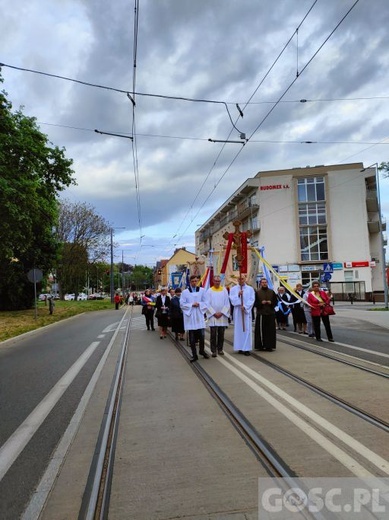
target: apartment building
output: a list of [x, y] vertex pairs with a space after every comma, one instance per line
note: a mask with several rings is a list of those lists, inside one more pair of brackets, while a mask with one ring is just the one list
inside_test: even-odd
[[385, 265], [383, 258], [384, 254], [386, 222], [380, 217], [375, 166], [365, 169], [362, 163], [296, 168], [273, 171], [260, 171], [252, 178], [247, 179], [231, 196], [196, 232], [196, 255], [207, 255], [211, 249], [214, 253], [214, 264], [218, 262], [225, 246], [224, 232], [234, 232], [233, 222], [239, 220], [243, 231], [251, 230], [252, 234], [250, 241], [254, 247], [264, 247], [264, 256], [277, 272], [294, 286], [298, 282], [308, 285], [314, 280], [321, 279], [338, 297], [345, 299], [351, 294], [360, 299], [371, 299], [382, 300], [384, 291], [383, 272]]

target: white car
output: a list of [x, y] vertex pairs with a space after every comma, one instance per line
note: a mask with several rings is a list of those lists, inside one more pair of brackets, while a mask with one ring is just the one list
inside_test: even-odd
[[66, 301], [70, 301], [75, 300], [75, 295], [74, 293], [72, 294], [65, 294], [64, 299]]
[[83, 301], [88, 299], [88, 296], [84, 293], [79, 293], [77, 299], [79, 301]]

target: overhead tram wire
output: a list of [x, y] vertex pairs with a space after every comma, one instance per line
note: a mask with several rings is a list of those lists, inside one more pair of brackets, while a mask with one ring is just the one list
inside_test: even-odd
[[355, 0], [354, 4], [351, 6], [347, 12], [342, 18], [319, 47], [296, 76], [296, 77], [290, 84], [268, 112], [260, 122], [252, 133], [248, 140], [248, 142], [251, 138], [258, 130], [263, 124], [279, 103], [300, 77], [301, 75], [307, 68], [313, 60], [332, 36], [339, 27], [354, 8], [358, 4], [360, 0]]
[[240, 133], [239, 129], [235, 125], [232, 119], [230, 111], [229, 111], [227, 102], [218, 100], [212, 100], [200, 98], [193, 98], [178, 96], [171, 96], [167, 95], [138, 92], [125, 90], [84, 81], [40, 71], [12, 65], [0, 62], [0, 67], [6, 67], [14, 70], [18, 70], [24, 72], [28, 72], [53, 78], [72, 82], [86, 86], [107, 90], [124, 94], [128, 96], [131, 101], [131, 96], [139, 96], [164, 99], [197, 103], [206, 103], [210, 104], [223, 105], [227, 113], [232, 126]]
[[136, 118], [136, 111], [135, 113], [136, 105], [135, 98], [136, 86], [137, 62], [138, 37], [139, 29], [139, 0], [134, 0], [134, 17], [133, 40], [133, 80], [132, 87], [133, 91], [132, 108], [132, 136], [133, 134], [132, 149], [133, 165], [135, 182], [136, 198], [139, 232], [139, 236], [142, 237], [142, 210], [141, 205], [140, 184], [139, 167], [137, 147]]
[[[243, 110], [236, 104], [242, 118], [245, 109], [271, 72], [293, 39], [297, 31], [302, 25], [314, 7], [318, 0], [315, 0], [295, 30], [263, 77], [249, 98], [249, 99], [244, 105]], [[195, 198], [191, 206], [182, 222], [185, 221], [190, 211], [201, 192], [205, 184], [209, 178], [223, 152], [228, 140], [231, 136], [233, 130], [231, 129], [226, 139], [219, 151], [205, 179], [197, 193]], [[243, 147], [242, 147], [231, 163], [228, 168], [224, 173], [222, 177], [223, 178], [242, 151]], [[220, 182], [221, 178], [215, 185], [211, 193], [212, 194]], [[203, 203], [201, 209], [209, 198], [210, 194]], [[237, 118], [235, 122], [236, 123], [239, 118]], [[190, 224], [189, 224], [185, 231], [187, 230]], [[235, 125], [233, 125], [234, 129]], [[180, 225], [181, 228], [182, 223]]]
[[[389, 142], [385, 142], [389, 137], [385, 137], [380, 141], [376, 142], [364, 141], [335, 141], [309, 140], [255, 140], [251, 139], [249, 143], [270, 144], [332, 144], [371, 145], [375, 146], [380, 145], [389, 145]], [[204, 138], [189, 136], [177, 136], [158, 134], [149, 134], [137, 133], [136, 136], [143, 137], [184, 140], [193, 141], [208, 141], [208, 138]], [[73, 127], [75, 126], [57, 124], [45, 122], [37, 121], [37, 124], [51, 126], [61, 128], [67, 128], [72, 130], [76, 130], [88, 132], [95, 132], [96, 130], [91, 128]], [[99, 132], [97, 133], [106, 133], [109, 135], [132, 138], [132, 133], [127, 136], [125, 132], [117, 133]]]
[[[253, 136], [263, 124], [276, 107], [301, 75], [306, 69], [339, 27], [358, 3], [361, 0], [355, 0], [354, 4], [349, 9], [322, 43], [308, 61], [298, 74], [275, 103], [258, 125], [247, 140], [248, 143]], [[236, 154], [214, 187], [203, 202], [197, 212], [182, 234], [180, 238], [183, 236], [198, 215], [229, 170], [242, 152], [245, 147], [241, 147]]]

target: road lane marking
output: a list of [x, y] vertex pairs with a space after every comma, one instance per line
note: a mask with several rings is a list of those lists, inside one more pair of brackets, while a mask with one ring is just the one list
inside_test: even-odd
[[75, 437], [98, 380], [118, 334], [126, 315], [124, 315], [120, 323], [117, 321], [117, 327], [92, 377], [68, 426], [55, 451], [52, 456], [47, 468], [38, 485], [28, 505], [20, 520], [29, 520], [39, 518], [44, 506], [62, 465], [69, 448]]
[[331, 454], [358, 477], [373, 477], [373, 475], [355, 460], [316, 430], [265, 390], [242, 373], [240, 369], [245, 371], [252, 377], [256, 379], [282, 399], [330, 433], [338, 438], [348, 446], [361, 455], [384, 472], [389, 474], [389, 462], [384, 459], [319, 415], [301, 403], [259, 374], [239, 361], [229, 354], [225, 353], [226, 358], [232, 361], [240, 370], [234, 367], [227, 361], [223, 358], [218, 357], [218, 360], [227, 368], [233, 372], [256, 392], [290, 420], [294, 424], [302, 430]]
[[26, 446], [51, 411], [78, 374], [101, 342], [92, 342], [90, 345], [78, 359], [63, 376], [23, 422], [7, 440], [0, 449], [0, 482], [9, 469]]

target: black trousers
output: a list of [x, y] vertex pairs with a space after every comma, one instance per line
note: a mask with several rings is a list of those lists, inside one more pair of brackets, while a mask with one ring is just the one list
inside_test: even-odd
[[210, 326], [210, 342], [211, 352], [214, 353], [223, 351], [224, 341], [225, 327], [223, 326]]
[[321, 339], [321, 330], [320, 319], [321, 319], [324, 325], [326, 332], [326, 333], [328, 340], [333, 339], [330, 323], [329, 316], [312, 316], [312, 318], [314, 329], [316, 339]]
[[196, 342], [199, 341], [199, 352], [202, 353], [206, 350], [204, 350], [205, 344], [205, 329], [199, 329], [195, 330], [190, 330], [188, 331], [189, 335], [189, 344], [192, 351], [192, 353], [196, 353]]
[[146, 312], [145, 316], [147, 329], [150, 330], [148, 329], [154, 330], [154, 311], [146, 311]]

